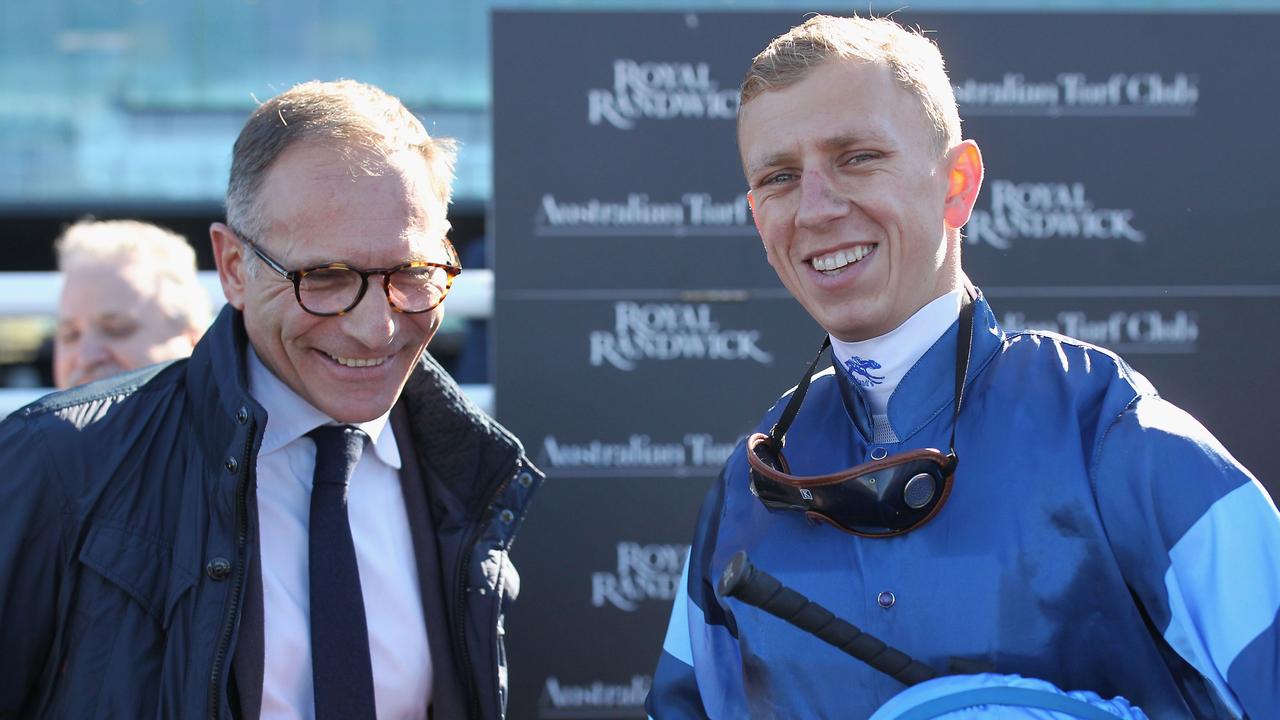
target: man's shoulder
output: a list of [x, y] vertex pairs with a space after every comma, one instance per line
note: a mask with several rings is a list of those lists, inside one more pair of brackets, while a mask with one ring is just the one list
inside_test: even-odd
[[1184, 470], [1200, 462], [1206, 463], [1200, 476], [1206, 477], [1216, 468], [1238, 468], [1241, 473], [1232, 483], [1247, 473], [1213, 435], [1191, 414], [1161, 396], [1149, 381], [1112, 350], [1057, 333], [1042, 331], [1025, 331], [1007, 335], [1002, 352], [1011, 368], [1032, 368], [1033, 373], [1019, 378], [1015, 369], [1007, 374], [1017, 379], [1017, 392], [1023, 397], [1035, 392], [1036, 383], [1056, 383], [1067, 392], [1058, 394], [1075, 399], [1076, 406], [1096, 419], [1094, 443], [1093, 472], [1105, 461], [1130, 467], [1125, 477], [1169, 482], [1169, 473], [1138, 472], [1133, 468], [1140, 464], [1180, 466]]
[[118, 401], [132, 395], [166, 369], [172, 363], [161, 363], [48, 394], [16, 411], [15, 415], [33, 418], [40, 415], [60, 412], [79, 406], [85, 406]]
[[1025, 352], [1056, 351], [1058, 347], [1071, 349], [1077, 352], [1095, 355], [1098, 359], [1114, 364], [1125, 364], [1123, 359], [1115, 352], [1105, 347], [1053, 331], [1038, 329], [1024, 329], [1004, 333], [1001, 352]]
[[1113, 386], [1117, 384], [1131, 389], [1134, 397], [1157, 394], [1154, 386], [1122, 357], [1113, 350], [1069, 336], [1050, 331], [1029, 329], [1006, 333], [996, 356], [1010, 365], [1039, 368], [1042, 374], [1055, 376], [1067, 382], [1092, 382]]
[[46, 417], [71, 417], [92, 413], [94, 417], [137, 396], [166, 391], [175, 387], [186, 360], [178, 360], [150, 366], [46, 395], [13, 412], [12, 417], [39, 424]]
[[120, 482], [129, 496], [156, 486], [134, 480], [157, 470], [150, 458], [170, 456], [187, 423], [169, 420], [175, 399], [180, 401], [180, 368], [171, 363], [138, 370], [46, 396], [15, 411], [0, 423], [0, 465], [7, 473], [0, 473], [10, 489], [23, 485], [33, 494], [57, 495], [63, 503], [72, 504], [97, 495], [106, 484]]
[[[49, 448], [56, 454], [50, 460], [60, 466], [93, 467], [93, 457], [102, 457], [103, 450], [129, 438], [136, 442], [141, 431], [155, 426], [155, 418], [182, 403], [184, 397], [185, 361], [180, 360], [151, 366], [47, 395], [13, 412], [3, 423], [8, 437], [23, 438]], [[6, 453], [22, 453], [30, 448], [9, 447], [0, 449]]]

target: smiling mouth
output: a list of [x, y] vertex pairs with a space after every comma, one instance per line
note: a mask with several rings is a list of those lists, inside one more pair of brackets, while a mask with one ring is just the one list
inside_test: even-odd
[[847, 267], [858, 262], [872, 252], [876, 245], [860, 245], [817, 256], [807, 261], [814, 269], [825, 274], [835, 274]]
[[388, 358], [385, 356], [377, 358], [364, 359], [358, 358], [348, 358], [336, 356], [326, 352], [321, 351], [330, 359], [337, 363], [346, 367], [355, 368], [372, 367], [379, 366], [385, 363]]

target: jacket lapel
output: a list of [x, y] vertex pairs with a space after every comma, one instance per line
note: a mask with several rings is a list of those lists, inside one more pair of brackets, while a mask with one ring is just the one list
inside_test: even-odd
[[392, 410], [391, 423], [401, 448], [402, 467], [400, 472], [402, 491], [406, 506], [418, 570], [419, 585], [433, 668], [433, 686], [430, 717], [451, 718], [467, 716], [465, 695], [453, 656], [451, 624], [447, 613], [439, 550], [429, 504], [427, 479], [418, 460], [416, 447], [412, 440], [413, 436], [408, 426], [408, 416], [401, 402]]

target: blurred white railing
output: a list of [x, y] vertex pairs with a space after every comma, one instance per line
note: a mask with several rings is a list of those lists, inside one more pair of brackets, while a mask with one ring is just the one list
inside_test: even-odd
[[[53, 272], [0, 272], [0, 316], [33, 315], [55, 316], [62, 282], [60, 274]], [[470, 269], [462, 273], [455, 282], [447, 301], [449, 315], [456, 318], [487, 319], [493, 314], [493, 275], [490, 269]], [[52, 391], [52, 388], [0, 388], [0, 418]], [[491, 385], [462, 385], [463, 391], [486, 412], [493, 413], [493, 391]], [[199, 273], [201, 283], [209, 294], [213, 307], [218, 309], [226, 302], [216, 272], [207, 271]]]

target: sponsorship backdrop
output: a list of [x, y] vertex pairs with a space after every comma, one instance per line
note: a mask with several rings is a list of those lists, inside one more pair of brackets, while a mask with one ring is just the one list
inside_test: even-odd
[[[496, 271], [494, 369], [497, 416], [524, 440], [534, 460], [550, 475], [512, 554], [522, 577], [520, 598], [509, 617], [512, 718], [643, 718], [642, 709], [699, 503], [724, 459], [779, 394], [794, 384], [823, 335], [777, 282], [752, 225], [735, 144], [737, 88], [751, 57], [773, 37], [804, 19], [799, 13], [599, 13], [498, 11], [493, 16], [495, 178], [491, 223]], [[1280, 251], [1262, 199], [1280, 152], [1272, 137], [1280, 100], [1238, 69], [1280, 67], [1280, 16], [896, 14], [898, 20], [936, 31], [956, 89], [965, 129], [983, 148], [988, 177], [966, 236], [963, 262], [1007, 329], [1048, 328], [1116, 350], [1174, 401], [1198, 417], [1277, 494], [1280, 463], [1267, 449], [1280, 422], [1280, 380], [1273, 371], [1280, 348]]]

